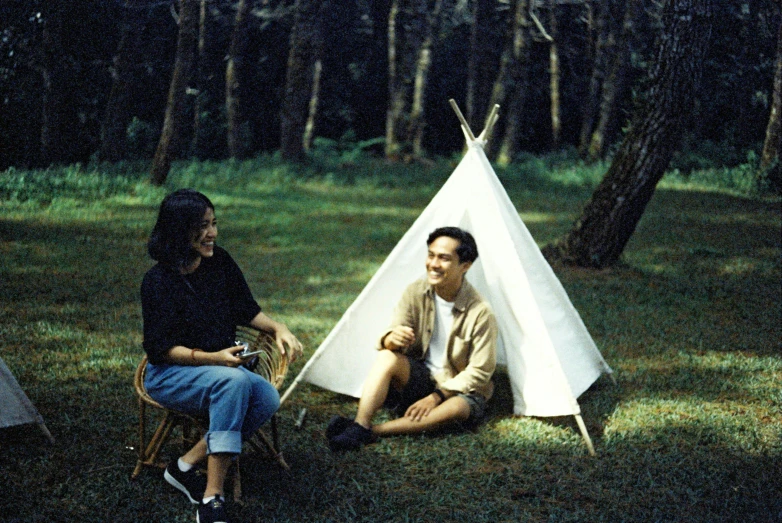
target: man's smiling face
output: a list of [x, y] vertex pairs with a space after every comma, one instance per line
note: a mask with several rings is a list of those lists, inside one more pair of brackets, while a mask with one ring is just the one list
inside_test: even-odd
[[461, 262], [456, 252], [460, 244], [459, 240], [446, 236], [439, 236], [428, 247], [428, 252], [426, 263], [427, 279], [441, 298], [452, 301], [461, 286], [464, 275], [471, 266], [471, 262]]

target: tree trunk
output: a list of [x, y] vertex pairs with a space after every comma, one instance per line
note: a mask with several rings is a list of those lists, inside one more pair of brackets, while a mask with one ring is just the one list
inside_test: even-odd
[[588, 93], [583, 103], [583, 112], [578, 151], [581, 157], [586, 159], [588, 151], [590, 140], [598, 115], [600, 103], [600, 96], [610, 58], [614, 36], [612, 31], [611, 14], [611, 8], [614, 0], [605, 0], [600, 4], [595, 23], [596, 27], [596, 37], [593, 50], [590, 50], [592, 69], [589, 85]]
[[[513, 82], [516, 68], [517, 38], [521, 29], [519, 25], [524, 18], [522, 11], [526, 9], [527, 0], [516, 0], [514, 9], [507, 25], [507, 32], [497, 74], [492, 90], [487, 110], [484, 114], [488, 117], [491, 113], [491, 108], [498, 104], [501, 108], [509, 106], [506, 102], [512, 95], [514, 88]], [[493, 161], [497, 158], [500, 147], [495, 145], [503, 137], [504, 129], [511, 121], [508, 110], [505, 110], [506, 117], [500, 122], [501, 126], [495, 127], [494, 138], [485, 147], [487, 156]]]
[[305, 160], [304, 138], [312, 94], [315, 64], [321, 57], [323, 45], [322, 24], [322, 15], [319, 11], [329, 9], [328, 3], [316, 0], [296, 0], [295, 21], [291, 36], [285, 91], [281, 113], [281, 155], [284, 160], [299, 162]]
[[42, 33], [42, 53], [41, 70], [43, 85], [41, 105], [40, 157], [43, 165], [48, 165], [56, 161], [65, 159], [66, 155], [64, 139], [65, 116], [63, 96], [67, 89], [67, 82], [65, 78], [67, 69], [61, 56], [62, 46], [62, 23], [63, 10], [60, 2], [54, 2], [49, 13], [44, 19], [44, 27]]
[[198, 25], [197, 62], [195, 74], [194, 73], [195, 95], [193, 113], [193, 133], [190, 150], [192, 155], [197, 155], [200, 150], [202, 130], [201, 123], [203, 108], [203, 104], [206, 97], [206, 83], [204, 77], [204, 72], [206, 68], [207, 30], [208, 13], [207, 4], [207, 0], [200, 0], [199, 20]]
[[508, 96], [504, 131], [496, 160], [500, 165], [507, 165], [512, 161], [520, 145], [523, 117], [523, 112], [529, 86], [530, 41], [528, 11], [528, 0], [517, 0], [515, 17], [510, 80], [511, 78], [511, 83], [507, 90]]
[[470, 33], [470, 45], [469, 49], [465, 107], [464, 114], [468, 122], [474, 122], [483, 121], [486, 117], [484, 104], [490, 97], [492, 83], [486, 81], [494, 72], [492, 66], [496, 64], [496, 58], [491, 51], [491, 36], [496, 30], [492, 9], [497, 0], [478, 0], [474, 2], [473, 13], [473, 21]]
[[662, 176], [680, 139], [684, 118], [693, 103], [711, 30], [711, 0], [667, 0], [664, 7], [656, 61], [651, 71], [650, 88], [632, 126], [615, 157], [605, 177], [598, 187], [571, 231], [560, 244], [544, 249], [547, 257], [584, 267], [603, 268], [617, 262], [654, 192], [657, 183]]
[[132, 72], [133, 62], [140, 44], [145, 20], [138, 20], [130, 1], [126, 2], [125, 16], [122, 23], [120, 39], [111, 70], [112, 84], [103, 119], [101, 123], [99, 158], [104, 161], [115, 162], [122, 160], [126, 156], [127, 144], [127, 129], [131, 119], [131, 113], [129, 105], [131, 90], [133, 83]]
[[241, 128], [242, 119], [241, 114], [241, 90], [243, 86], [242, 76], [245, 71], [243, 64], [249, 43], [250, 35], [249, 13], [252, 6], [251, 2], [247, 0], [242, 0], [238, 2], [226, 68], [226, 92], [225, 96], [226, 112], [226, 137], [229, 156], [233, 158], [243, 158], [246, 149], [242, 147]]
[[193, 66], [198, 30], [198, 17], [199, 9], [198, 0], [180, 0], [179, 29], [176, 56], [168, 97], [163, 127], [151, 168], [151, 183], [158, 186], [164, 183], [168, 175], [173, 158], [177, 152], [179, 137], [186, 118], [187, 92], [187, 86]]
[[397, 128], [405, 107], [405, 97], [403, 87], [400, 80], [399, 69], [397, 60], [398, 48], [398, 42], [397, 19], [399, 15], [400, 0], [393, 0], [389, 14], [388, 31], [388, 52], [389, 70], [388, 74], [389, 94], [389, 101], [386, 119], [385, 155], [387, 159], [395, 159], [399, 154], [401, 146], [397, 138], [398, 134]]
[[432, 51], [443, 11], [442, 0], [435, 0], [430, 11], [428, 0], [394, 0], [390, 9], [388, 31], [389, 73], [389, 101], [386, 122], [386, 158], [392, 160], [403, 159], [407, 161], [421, 157], [423, 153], [423, 140], [425, 100]]
[[775, 71], [772, 93], [772, 102], [763, 150], [761, 156], [760, 167], [761, 171], [773, 188], [778, 192], [782, 192], [782, 168], [779, 156], [782, 149], [782, 128], [780, 120], [782, 109], [782, 22], [778, 31]]
[[624, 9], [624, 14], [617, 13], [617, 16], [623, 16], [623, 23], [621, 29], [616, 32], [617, 36], [612, 54], [612, 63], [603, 83], [598, 120], [590, 138], [587, 156], [590, 161], [596, 161], [604, 156], [607, 135], [614, 126], [614, 121], [617, 113], [616, 108], [618, 93], [622, 90], [630, 58], [630, 34], [633, 29], [633, 23], [634, 3], [638, 0], [628, 0], [626, 7], [624, 2], [620, 4], [620, 9]]
[[561, 131], [560, 104], [560, 76], [559, 53], [557, 41], [558, 37], [557, 31], [556, 0], [551, 0], [550, 4], [549, 29], [549, 33], [551, 37], [549, 53], [550, 75], [550, 105], [552, 146], [555, 150], [559, 147]]
[[431, 64], [431, 57], [433, 42], [439, 23], [442, 5], [442, 0], [436, 0], [433, 9], [429, 14], [426, 26], [426, 34], [418, 53], [418, 58], [416, 66], [411, 112], [409, 120], [407, 140], [411, 142], [413, 158], [423, 157], [423, 131], [425, 126], [424, 111], [424, 103], [429, 71]]
[[322, 71], [322, 60], [318, 59], [314, 65], [312, 88], [312, 93], [310, 99], [308, 115], [303, 138], [303, 148], [307, 153], [311, 149], [314, 133], [316, 117], [319, 104], [320, 88], [320, 82]]

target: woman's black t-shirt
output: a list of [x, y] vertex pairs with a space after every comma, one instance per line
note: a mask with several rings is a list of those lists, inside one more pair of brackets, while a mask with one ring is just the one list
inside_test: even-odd
[[183, 275], [173, 267], [158, 263], [149, 270], [144, 277], [141, 288], [142, 310], [144, 329], [143, 347], [151, 364], [165, 363], [165, 355], [174, 345], [214, 352], [234, 345], [235, 330], [237, 325], [246, 325], [262, 310], [254, 299], [240, 268], [224, 249], [214, 246], [214, 256], [202, 259], [198, 268], [191, 274]]

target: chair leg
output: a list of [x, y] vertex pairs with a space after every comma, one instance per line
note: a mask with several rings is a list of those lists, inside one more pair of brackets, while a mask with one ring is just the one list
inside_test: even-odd
[[168, 439], [172, 430], [178, 421], [176, 415], [170, 412], [166, 412], [158, 427], [152, 437], [145, 451], [146, 456], [145, 465], [154, 465], [162, 467], [158, 462], [158, 455], [162, 447]]
[[[260, 428], [256, 433], [254, 438], [250, 439], [250, 442], [255, 449], [260, 451], [265, 450], [284, 470], [288, 471], [291, 469], [285, 460], [278, 444], [277, 436], [276, 415], [271, 418], [272, 439]], [[261, 440], [259, 444], [257, 440]]]
[[139, 442], [137, 451], [138, 455], [136, 466], [131, 476], [131, 480], [136, 479], [142, 470], [145, 458], [145, 449], [146, 413], [145, 403], [139, 397], [139, 429], [138, 434], [139, 438]]
[[242, 496], [241, 473], [240, 460], [241, 456], [239, 454], [234, 462], [232, 467], [233, 471], [233, 500], [238, 503], [242, 503]]
[[170, 411], [166, 411], [162, 419], [148, 443], [145, 442], [146, 423], [145, 408], [142, 402], [140, 409], [139, 438], [138, 458], [136, 466], [130, 478], [135, 479], [140, 473], [144, 465], [163, 467], [158, 461], [159, 452], [168, 439], [172, 430], [179, 420], [177, 416]]

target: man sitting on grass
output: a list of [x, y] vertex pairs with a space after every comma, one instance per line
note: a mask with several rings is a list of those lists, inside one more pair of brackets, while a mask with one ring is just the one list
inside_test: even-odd
[[[496, 365], [497, 322], [489, 305], [465, 279], [465, 275], [478, 255], [476, 243], [471, 234], [457, 227], [442, 227], [432, 232], [427, 240], [426, 276], [408, 286], [394, 312], [391, 327], [379, 338], [377, 358], [364, 384], [355, 421], [336, 415], [328, 424], [327, 435], [331, 449], [337, 451], [358, 449], [363, 445], [374, 442], [378, 436], [418, 433], [460, 423], [472, 424], [481, 419], [493, 390], [492, 376]], [[372, 426], [372, 417], [384, 405], [395, 410], [399, 418]]]

